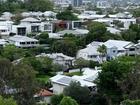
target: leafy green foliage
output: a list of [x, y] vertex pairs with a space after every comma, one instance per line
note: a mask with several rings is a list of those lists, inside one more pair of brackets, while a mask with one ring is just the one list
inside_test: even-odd
[[123, 39], [127, 41], [137, 42], [136, 41], [136, 37], [137, 33], [132, 30], [126, 30], [121, 33]]
[[86, 60], [82, 58], [78, 58], [77, 60], [76, 58], [75, 65], [77, 68], [80, 68], [80, 72], [83, 72], [81, 71], [82, 69], [82, 68], [90, 66], [89, 65], [89, 61]]
[[54, 105], [59, 105], [59, 103], [60, 103], [64, 96], [65, 95], [62, 94], [58, 95], [53, 95], [51, 98], [51, 104]]
[[75, 100], [70, 97], [67, 96], [65, 97], [61, 100], [60, 105], [78, 105], [78, 104]]
[[5, 94], [5, 86], [9, 87], [10, 88], [16, 89], [16, 92], [13, 92], [14, 99], [16, 100], [19, 105], [30, 105], [34, 104], [34, 100], [33, 96], [35, 93], [35, 91], [38, 86], [36, 83], [35, 77], [35, 73], [33, 69], [30, 66], [21, 64], [15, 65], [12, 64], [9, 60], [5, 59], [0, 59], [0, 75], [1, 73], [0, 78], [0, 93], [3, 97], [4, 96], [10, 95], [10, 93]]
[[47, 32], [42, 32], [38, 37], [40, 45], [41, 44], [47, 44], [49, 40], [49, 36]]
[[40, 11], [44, 12], [48, 10], [53, 10], [53, 3], [49, 0], [29, 0], [25, 1], [25, 8], [29, 11]]
[[133, 63], [121, 61], [122, 60], [112, 60], [112, 61], [104, 63], [102, 68], [102, 72], [99, 75], [98, 81], [97, 84], [98, 89], [99, 93], [103, 94], [103, 96], [104, 94], [109, 105], [110, 103], [114, 104], [112, 103], [117, 103], [117, 104], [122, 100], [123, 96], [122, 90], [120, 85], [119, 87], [120, 82], [126, 78], [127, 78], [127, 76], [131, 71]]
[[121, 102], [121, 105], [140, 105], [140, 100], [133, 100], [135, 101], [127, 100], [123, 100], [125, 101]]
[[107, 47], [104, 45], [102, 45], [96, 50], [103, 55], [105, 55], [107, 52]]
[[71, 82], [69, 86], [64, 89], [64, 94], [67, 96], [69, 96], [74, 99], [80, 104], [89, 104], [90, 100], [90, 90], [86, 87], [81, 87], [80, 83], [76, 82]]
[[[24, 2], [20, 0], [4, 0], [6, 1], [1, 0], [0, 3], [0, 11], [3, 12], [10, 11], [8, 12], [13, 12], [17, 13], [15, 12], [28, 11], [41, 11], [43, 12], [49, 10], [53, 10], [53, 3], [49, 0], [25, 0]], [[37, 8], [34, 8], [35, 7]]]
[[78, 20], [78, 17], [77, 16], [73, 14], [72, 9], [72, 7], [70, 5], [65, 11], [61, 12], [60, 12], [56, 15], [57, 19], [62, 20]]
[[17, 105], [16, 101], [14, 100], [12, 99], [14, 98], [3, 98], [1, 95], [0, 98], [0, 105]]
[[62, 53], [69, 56], [75, 56], [77, 52], [78, 47], [77, 46], [75, 42], [71, 40], [65, 40], [67, 39], [63, 40], [59, 40], [53, 43], [52, 48], [51, 48], [53, 52]]
[[20, 58], [24, 56], [23, 51], [23, 49], [20, 49], [13, 45], [7, 45], [3, 48], [2, 55], [2, 56], [11, 60], [12, 61]]
[[15, 65], [14, 68], [13, 75], [14, 73], [14, 78], [15, 78], [13, 83], [15, 88], [16, 88], [18, 92], [17, 95], [15, 92], [14, 96], [17, 101], [18, 104], [21, 105], [31, 105], [35, 104], [35, 102], [34, 97], [33, 97], [36, 92], [36, 91], [39, 87], [37, 82], [35, 78], [36, 74], [35, 72], [30, 66], [22, 64], [17, 64], [19, 65]]
[[108, 32], [105, 24], [98, 22], [92, 22], [88, 24], [88, 28], [89, 32], [87, 36], [86, 37], [86, 43], [88, 44], [94, 41], [103, 41], [103, 42], [108, 40], [111, 39], [120, 39], [120, 36], [112, 34], [109, 32]]
[[136, 24], [131, 24], [128, 30], [123, 31], [121, 34], [123, 39], [129, 41], [135, 42], [136, 43], [139, 39], [140, 41], [140, 25]]
[[140, 17], [140, 8], [133, 10], [133, 13], [134, 17]]

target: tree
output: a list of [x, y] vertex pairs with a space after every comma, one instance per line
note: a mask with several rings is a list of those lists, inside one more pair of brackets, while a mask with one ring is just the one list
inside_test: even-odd
[[40, 74], [42, 73], [42, 66], [40, 61], [35, 58], [37, 57], [27, 57], [23, 59], [22, 59], [21, 63], [22, 61], [22, 63], [30, 66], [36, 71]]
[[126, 30], [121, 33], [123, 39], [127, 41], [137, 42], [136, 37], [137, 37], [137, 33], [135, 31], [131, 30]]
[[129, 28], [129, 30], [131, 30], [136, 33], [136, 41], [140, 40], [140, 25], [138, 24], [131, 24]]
[[66, 96], [61, 100], [60, 105], [78, 105], [78, 103], [73, 99], [70, 97]]
[[113, 60], [109, 62], [106, 62], [103, 64], [102, 71], [99, 75], [97, 82], [98, 93], [99, 92], [101, 94], [106, 98], [108, 105], [118, 104], [123, 99], [123, 95], [121, 87], [119, 86], [119, 82], [125, 79], [130, 72], [131, 72], [132, 62], [130, 63], [131, 62], [126, 62], [119, 60], [115, 59], [117, 60]]
[[5, 59], [0, 59], [0, 75], [1, 73], [0, 78], [0, 94], [5, 97], [6, 96], [10, 96], [11, 94], [11, 92], [6, 90], [8, 89], [6, 88], [10, 89], [8, 88], [12, 89], [16, 89], [16, 91], [13, 91], [12, 94], [19, 105], [32, 105], [34, 104], [34, 100], [33, 96], [35, 93], [35, 91], [38, 86], [36, 83], [35, 74], [34, 70], [30, 67], [31, 66], [21, 64], [15, 65], [12, 64], [9, 60]]
[[82, 58], [77, 58], [79, 59], [76, 59], [75, 63], [74, 61], [76, 68], [77, 66], [80, 70], [80, 72], [82, 72], [82, 68], [87, 67], [88, 67], [90, 62]]
[[14, 98], [3, 98], [1, 95], [0, 98], [0, 105], [17, 105], [16, 101], [14, 100], [12, 99]]
[[67, 9], [62, 12], [60, 12], [56, 15], [57, 19], [62, 20], [78, 20], [78, 17], [77, 16], [73, 14], [72, 9], [72, 7], [70, 5]]
[[51, 98], [51, 104], [54, 105], [59, 105], [64, 96], [65, 95], [62, 94], [58, 95], [53, 95]]
[[14, 93], [14, 98], [18, 101], [16, 102], [20, 105], [33, 105], [35, 104], [34, 95], [39, 87], [37, 82], [36, 79], [36, 72], [29, 66], [21, 63], [19, 64], [14, 66], [13, 75], [14, 73], [14, 78], [13, 83], [14, 87], [17, 91], [17, 93]]
[[52, 64], [53, 62], [51, 58], [47, 57], [38, 57], [37, 60], [39, 60], [41, 64], [42, 72], [45, 73], [49, 73], [52, 69]]
[[140, 105], [140, 100], [132, 100], [134, 101], [130, 100], [126, 100], [122, 101], [120, 105]]
[[132, 69], [132, 71], [128, 74], [126, 78], [121, 81], [120, 81], [119, 85], [121, 88], [126, 99], [127, 98], [133, 100], [135, 100], [140, 99], [140, 93], [139, 95], [140, 91], [140, 72], [139, 74], [140, 70], [140, 62], [139, 64], [140, 60], [139, 56], [135, 57], [137, 58], [133, 58], [135, 59], [131, 62], [133, 62]]
[[138, 9], [133, 10], [133, 16], [136, 17], [140, 17], [140, 8], [136, 8]]
[[64, 89], [64, 94], [67, 96], [69, 96], [74, 99], [80, 104], [89, 104], [90, 100], [90, 90], [86, 87], [82, 87], [80, 83], [78, 82], [71, 82], [69, 86]]
[[102, 56], [102, 63], [103, 61], [103, 57], [105, 57], [107, 53], [107, 47], [105, 45], [101, 45], [97, 50]]
[[12, 64], [9, 60], [2, 58], [0, 60], [0, 75], [1, 73], [0, 78], [0, 93], [1, 95], [5, 95], [5, 86], [13, 87], [12, 86], [12, 82], [14, 81], [12, 81], [14, 78], [13, 68]]
[[68, 39], [69, 40], [65, 39], [64, 40], [60, 40], [56, 41], [53, 43], [51, 48], [52, 52], [62, 53], [66, 55], [75, 57], [77, 52], [78, 46], [77, 47], [76, 42]]
[[24, 50], [16, 47], [17, 46], [11, 45], [7, 45], [3, 48], [2, 55], [2, 56], [11, 60], [12, 61], [20, 58], [24, 56]]
[[[38, 1], [34, 0], [26, 0], [25, 3], [25, 8], [29, 11], [40, 11], [44, 12], [48, 10], [53, 10], [53, 3], [49, 0], [36, 0]], [[34, 8], [35, 7], [37, 8]]]
[[105, 34], [107, 30], [106, 26], [102, 23], [97, 22], [93, 22], [89, 24], [88, 27], [89, 32], [86, 38], [86, 43], [89, 43], [93, 41], [104, 41]]
[[38, 38], [41, 45], [42, 44], [47, 44], [49, 40], [49, 36], [47, 32], [42, 32], [39, 36]]

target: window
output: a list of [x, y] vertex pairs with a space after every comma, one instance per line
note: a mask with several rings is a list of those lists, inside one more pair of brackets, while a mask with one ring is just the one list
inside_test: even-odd
[[113, 53], [116, 53], [116, 50], [113, 50]]
[[129, 51], [135, 51], [135, 48], [130, 48]]
[[26, 43], [24, 42], [20, 42], [20, 44], [24, 45]]
[[27, 44], [30, 44], [30, 42], [27, 42]]
[[88, 55], [89, 58], [96, 58], [98, 56], [96, 55]]
[[1, 32], [6, 32], [6, 30], [1, 30]]
[[17, 34], [20, 35], [25, 35], [26, 33], [26, 28], [17, 28]]
[[51, 25], [47, 24], [44, 25], [44, 30], [51, 30]]
[[34, 44], [34, 42], [31, 42], [31, 44]]
[[125, 51], [123, 50], [119, 50], [118, 53], [123, 53]]
[[32, 26], [31, 29], [32, 32], [39, 32], [39, 26]]

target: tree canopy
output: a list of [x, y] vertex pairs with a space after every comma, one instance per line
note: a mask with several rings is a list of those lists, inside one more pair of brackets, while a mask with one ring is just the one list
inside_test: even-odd
[[17, 105], [16, 101], [12, 98], [3, 98], [1, 95], [0, 98], [0, 105]]
[[90, 91], [87, 87], [83, 87], [79, 84], [81, 83], [75, 82], [71, 82], [69, 86], [64, 89], [64, 94], [67, 96], [69, 96], [76, 100], [79, 104], [89, 104], [90, 100]]
[[78, 105], [78, 103], [73, 99], [70, 97], [66, 96], [61, 100], [60, 105]]

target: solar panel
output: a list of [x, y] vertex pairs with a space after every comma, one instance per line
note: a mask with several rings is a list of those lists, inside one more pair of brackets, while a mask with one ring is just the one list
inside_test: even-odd
[[67, 85], [68, 83], [69, 85], [72, 80], [71, 78], [63, 77], [58, 80], [56, 81], [63, 84], [66, 84]]

